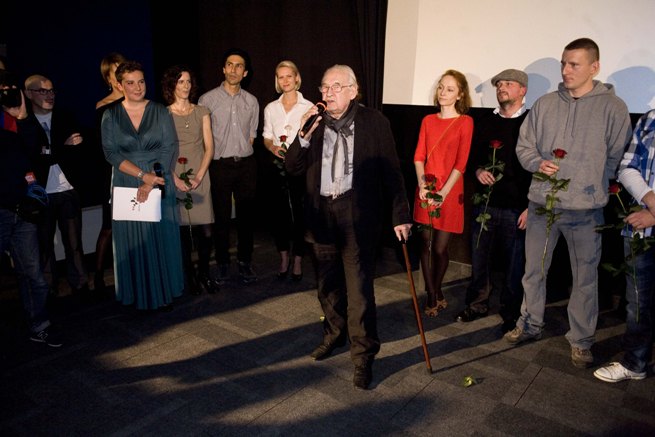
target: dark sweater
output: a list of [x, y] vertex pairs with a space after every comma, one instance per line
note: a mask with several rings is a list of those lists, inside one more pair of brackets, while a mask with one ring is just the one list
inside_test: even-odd
[[516, 155], [515, 150], [521, 125], [527, 115], [528, 111], [516, 118], [504, 118], [499, 115], [490, 113], [475, 121], [473, 137], [469, 160], [467, 166], [467, 172], [475, 181], [475, 191], [482, 194], [486, 186], [480, 183], [475, 175], [477, 169], [485, 166], [491, 162], [492, 149], [489, 144], [492, 140], [500, 140], [504, 145], [496, 151], [496, 161], [504, 161], [505, 167], [501, 180], [494, 184], [493, 191], [488, 206], [503, 208], [512, 208], [522, 210], [526, 208], [528, 203], [527, 195], [532, 175], [521, 166]]

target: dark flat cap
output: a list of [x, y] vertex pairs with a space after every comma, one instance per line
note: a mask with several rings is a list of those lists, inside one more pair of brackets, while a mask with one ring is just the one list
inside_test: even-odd
[[528, 77], [526, 73], [520, 70], [514, 69], [507, 69], [494, 76], [491, 80], [492, 85], [496, 86], [496, 83], [501, 80], [517, 82], [526, 88], [528, 84]]

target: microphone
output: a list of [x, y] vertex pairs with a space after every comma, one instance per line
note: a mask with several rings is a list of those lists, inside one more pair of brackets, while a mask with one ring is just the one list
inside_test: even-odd
[[307, 133], [312, 127], [316, 121], [318, 117], [322, 115], [325, 112], [327, 103], [321, 100], [321, 101], [317, 102], [316, 105], [318, 113], [311, 116], [306, 122], [302, 128], [299, 132], [300, 137], [304, 138]]
[[[163, 177], [163, 171], [162, 166], [159, 162], [155, 162], [153, 167], [155, 174], [159, 177]], [[164, 198], [165, 196], [165, 186], [163, 185], [159, 185], [159, 184], [155, 187], [161, 190], [161, 197]]]

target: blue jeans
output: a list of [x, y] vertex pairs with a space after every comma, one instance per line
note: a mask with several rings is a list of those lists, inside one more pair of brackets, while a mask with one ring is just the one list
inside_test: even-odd
[[[644, 252], [636, 255], [634, 259], [630, 259], [630, 252], [629, 238], [624, 238], [624, 251], [628, 268], [626, 275], [626, 294], [627, 306], [626, 331], [623, 337], [624, 356], [620, 363], [626, 368], [635, 372], [645, 372], [652, 354], [653, 338], [652, 310], [653, 298], [653, 291], [655, 287], [655, 246]], [[633, 276], [633, 271], [636, 278], [636, 288]]]
[[[555, 213], [562, 213], [554, 223], [547, 240], [546, 225], [547, 215], [538, 215], [535, 211], [540, 206], [530, 201], [528, 216], [526, 238], [526, 265], [523, 280], [524, 294], [520, 318], [516, 325], [529, 334], [537, 334], [543, 329], [546, 298], [546, 276], [549, 272], [552, 256], [559, 236], [563, 235], [567, 243], [572, 273], [572, 288], [567, 310], [570, 328], [565, 336], [571, 345], [583, 349], [589, 349], [595, 340], [595, 333], [598, 315], [598, 267], [601, 251], [601, 235], [595, 228], [604, 223], [603, 208], [588, 210], [571, 210], [555, 209]], [[548, 243], [542, 271], [542, 258], [546, 241]]]
[[519, 229], [517, 225], [518, 219], [522, 211], [514, 209], [490, 207], [486, 210], [492, 217], [486, 222], [487, 230], [480, 233], [481, 224], [474, 220], [483, 210], [483, 206], [478, 205], [473, 208], [473, 217], [471, 231], [472, 246], [471, 250], [472, 258], [472, 279], [467, 291], [466, 302], [474, 311], [483, 312], [488, 310], [489, 297], [496, 284], [492, 280], [491, 273], [495, 262], [500, 259], [504, 276], [499, 295], [501, 307], [499, 313], [504, 320], [518, 320], [523, 295], [522, 278], [524, 271], [525, 257], [524, 253], [525, 243], [525, 232]]
[[50, 324], [46, 309], [46, 303], [49, 287], [41, 271], [39, 261], [39, 246], [36, 225], [22, 220], [15, 212], [0, 208], [0, 253], [8, 250], [13, 260], [17, 276], [19, 289], [23, 306], [28, 318], [31, 331], [35, 333], [47, 328]]

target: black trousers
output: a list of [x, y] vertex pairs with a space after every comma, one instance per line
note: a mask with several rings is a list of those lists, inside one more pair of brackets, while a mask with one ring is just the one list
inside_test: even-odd
[[254, 244], [253, 237], [256, 209], [256, 190], [257, 168], [255, 155], [238, 159], [230, 158], [223, 158], [212, 161], [209, 168], [211, 184], [211, 193], [215, 218], [214, 229], [214, 237], [217, 263], [226, 264], [230, 263], [229, 250], [229, 237], [232, 208], [232, 196], [234, 200], [237, 225], [237, 257], [239, 261], [251, 263]]
[[49, 202], [45, 215], [38, 225], [38, 230], [42, 270], [46, 279], [50, 286], [56, 287], [57, 283], [56, 259], [54, 249], [54, 240], [57, 226], [59, 228], [64, 249], [67, 271], [67, 279], [72, 289], [77, 289], [86, 285], [88, 280], [88, 276], [85, 264], [82, 240], [82, 214], [80, 198], [76, 190], [72, 189], [62, 192], [48, 194]]
[[275, 177], [270, 181], [273, 186], [271, 190], [272, 204], [272, 232], [275, 244], [278, 252], [289, 251], [292, 247], [293, 255], [301, 257], [305, 255], [305, 232], [304, 209], [303, 205], [305, 190], [305, 180], [304, 176], [275, 175]]
[[380, 346], [377, 330], [375, 297], [373, 284], [375, 263], [375, 242], [371, 241], [367, 244], [360, 244], [354, 228], [352, 197], [347, 194], [336, 199], [321, 198], [320, 207], [331, 239], [329, 243], [322, 242], [313, 244], [318, 270], [318, 298], [325, 316], [325, 341], [334, 342], [349, 337], [351, 345], [351, 359], [356, 364], [362, 364], [371, 359], [379, 352]]

